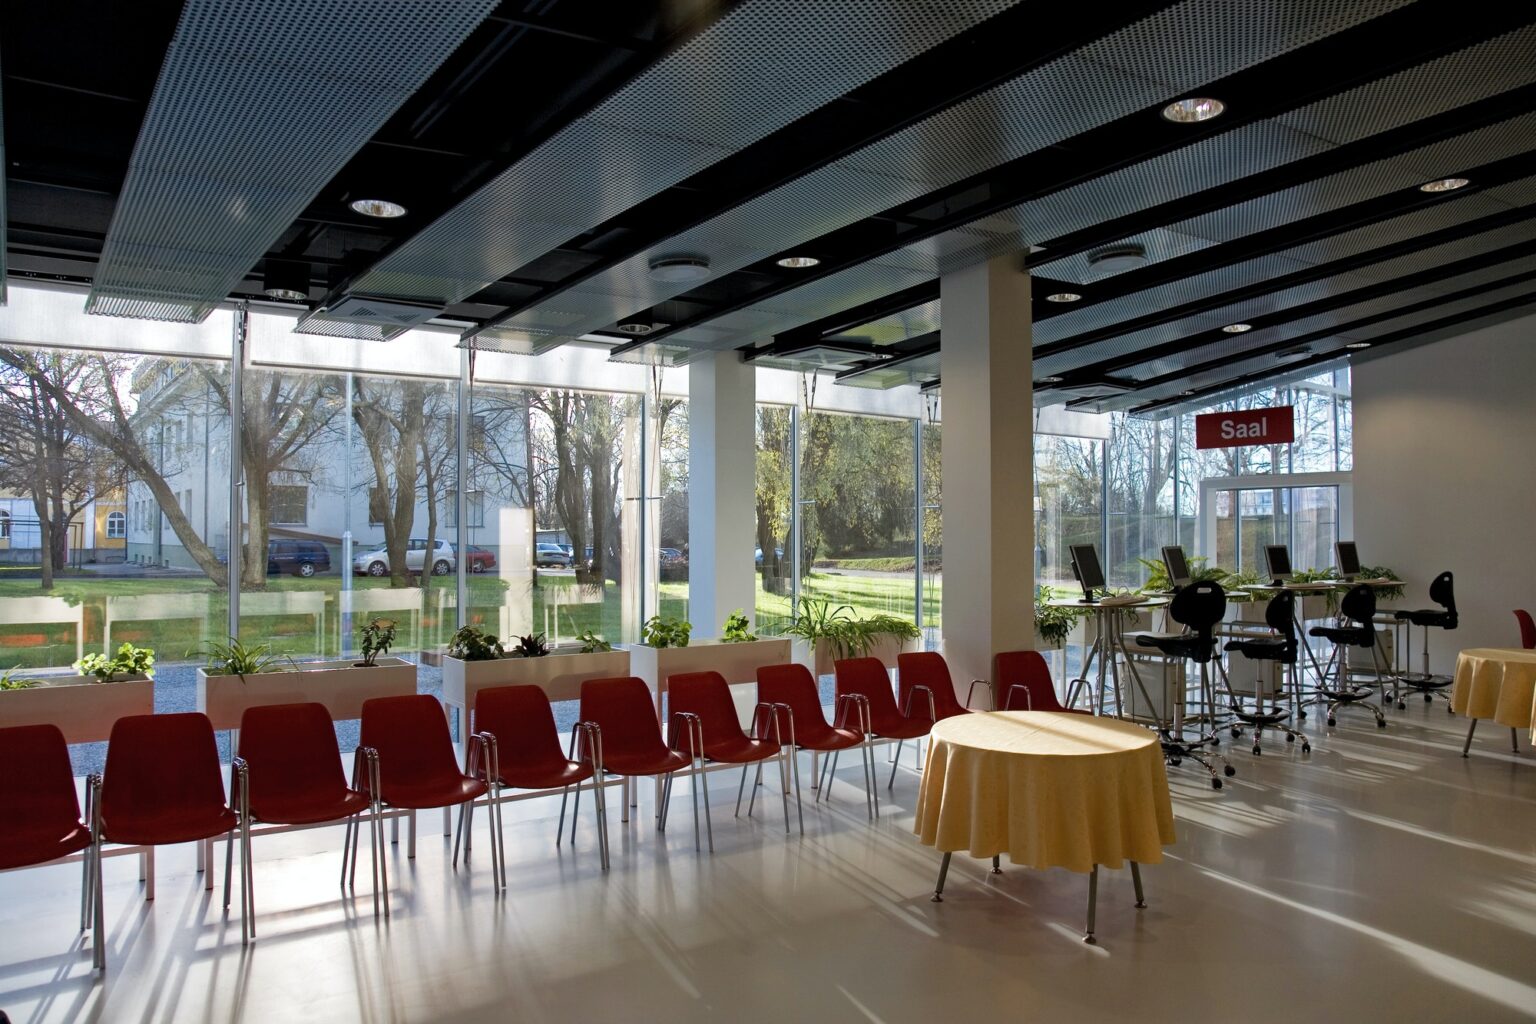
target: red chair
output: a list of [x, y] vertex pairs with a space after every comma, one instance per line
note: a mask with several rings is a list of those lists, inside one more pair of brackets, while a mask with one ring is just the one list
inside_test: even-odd
[[[866, 702], [867, 732], [876, 739], [895, 740], [897, 745], [888, 787], [892, 787], [902, 745], [909, 739], [919, 739], [930, 732], [936, 718], [936, 705], [929, 696], [925, 700], [916, 685], [909, 694], [906, 708], [898, 709], [893, 693], [888, 671], [879, 659], [867, 657], [834, 661], [834, 669], [836, 692], [840, 698], [845, 694], [861, 695]], [[917, 698], [918, 715], [911, 715], [913, 698]]]
[[593, 723], [578, 721], [572, 735], [572, 750], [561, 752], [557, 728], [547, 694], [536, 685], [495, 687], [478, 692], [474, 707], [474, 730], [493, 739], [501, 789], [541, 790], [562, 790], [561, 818], [557, 826], [557, 847], [561, 842], [569, 787], [576, 786], [576, 805], [572, 812], [571, 842], [574, 847], [582, 782], [593, 780], [594, 803], [602, 869], [609, 868], [606, 810], [603, 788], [594, 768], [601, 763], [601, 734]]
[[[602, 771], [630, 779], [646, 776], [666, 776], [657, 817], [659, 831], [665, 831], [674, 777], [677, 772], [692, 769], [699, 784], [693, 787], [696, 849], [700, 849], [699, 796], [702, 787], [704, 802], [704, 821], [711, 853], [713, 848], [707, 786], [701, 760], [680, 752], [663, 741], [650, 690], [645, 681], [635, 676], [587, 680], [581, 684], [580, 719], [596, 724], [601, 734], [600, 764]], [[683, 729], [699, 733], [699, 718], [691, 712], [673, 712], [670, 727], [675, 739]], [[696, 737], [690, 744], [690, 751], [702, 750], [702, 740]]]
[[803, 834], [803, 820], [798, 781], [798, 766], [790, 763], [778, 715], [770, 704], [760, 703], [754, 708], [752, 737], [743, 730], [729, 685], [719, 672], [673, 674], [668, 680], [668, 707], [674, 715], [684, 713], [695, 715], [699, 723], [700, 748], [694, 748], [690, 732], [673, 732], [670, 738], [673, 748], [718, 764], [743, 766], [735, 813], [740, 816], [740, 804], [750, 767], [755, 764], [757, 770], [747, 814], [751, 815], [755, 802], [755, 791], [761, 781], [763, 764], [776, 757], [779, 763], [785, 828], [789, 834], [789, 788], [793, 776], [797, 812]]
[[899, 653], [897, 660], [898, 686], [898, 698], [900, 705], [910, 711], [914, 694], [926, 692], [937, 721], [970, 713], [969, 709], [958, 702], [947, 665], [942, 655], [936, 652]]
[[1533, 620], [1531, 613], [1523, 609], [1518, 609], [1513, 612], [1519, 624], [1521, 639], [1523, 649], [1536, 649], [1536, 620]]
[[1087, 711], [1065, 708], [1058, 700], [1048, 664], [1039, 652], [1031, 650], [1000, 652], [994, 656], [991, 687], [994, 710], [1029, 710], [1091, 714]]
[[837, 698], [836, 725], [829, 725], [825, 718], [816, 681], [805, 666], [796, 663], [761, 667], [757, 671], [759, 707], [765, 704], [776, 709], [780, 730], [787, 730], [791, 748], [832, 754], [823, 764], [817, 799], [830, 794], [829, 778], [835, 777], [837, 757], [841, 750], [859, 746], [864, 765], [867, 806], [872, 817], [878, 817], [877, 787], [873, 785], [874, 769], [872, 754], [867, 742], [866, 705], [860, 695], [845, 694]]
[[[146, 901], [154, 898], [153, 846], [203, 841], [221, 836], [233, 844], [235, 829], [245, 824], [226, 801], [221, 767], [211, 721], [201, 713], [126, 716], [117, 720], [111, 731], [103, 777], [90, 780], [101, 792], [94, 802], [93, 890], [100, 918], [102, 844], [111, 843], [152, 848], [146, 852]], [[241, 917], [249, 917], [249, 861], [242, 857]], [[105, 968], [105, 944], [97, 941], [95, 966]]]
[[[412, 811], [456, 806], [460, 809], [452, 862], [457, 868], [461, 844], [468, 862], [474, 800], [489, 795], [487, 818], [491, 837], [493, 882], [500, 889], [505, 889], [505, 868], [502, 850], [498, 784], [499, 771], [494, 743], [482, 734], [471, 734], [465, 772], [458, 767], [446, 719], [437, 700], [429, 695], [421, 694], [369, 699], [362, 704], [360, 746], [377, 751], [378, 785], [368, 778], [368, 792], [384, 806]], [[414, 841], [407, 856], [414, 857]]]
[[[81, 931], [91, 927], [98, 948], [104, 941], [101, 900], [93, 900], [92, 838], [89, 826], [82, 820], [67, 745], [60, 729], [54, 724], [0, 728], [0, 872], [41, 865], [83, 853]], [[95, 785], [88, 787], [87, 819], [94, 819]]]
[[[249, 847], [251, 826], [261, 824], [278, 827], [262, 830], [272, 832], [323, 825], [345, 820], [347, 828], [343, 846], [341, 885], [344, 892], [355, 884], [357, 838], [365, 812], [370, 826], [375, 916], [380, 914], [380, 894], [384, 893], [383, 912], [387, 917], [387, 866], [380, 855], [383, 839], [379, 804], [367, 794], [378, 792], [377, 753], [363, 746], [355, 751], [352, 786], [348, 785], [339, 756], [333, 721], [325, 706], [314, 702], [247, 708], [241, 716], [238, 753], [233, 763], [233, 797], [245, 826], [242, 830], [242, 855], [246, 873], [248, 911], [242, 937], [245, 943], [254, 936], [254, 875]], [[227, 850], [224, 905], [230, 906], [230, 870]]]

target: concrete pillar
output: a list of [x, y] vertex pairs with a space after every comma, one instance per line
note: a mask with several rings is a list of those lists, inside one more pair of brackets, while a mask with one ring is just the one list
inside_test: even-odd
[[699, 357], [689, 363], [689, 615], [695, 638], [717, 638], [724, 618], [740, 607], [755, 622], [755, 372], [751, 365], [742, 362], [734, 351]]
[[1035, 580], [1032, 461], [1033, 449], [1031, 312], [1029, 279], [1019, 255], [1000, 257], [941, 277], [943, 319], [941, 366], [943, 389], [943, 439], [942, 486], [944, 548], [943, 649], [962, 698], [969, 679], [990, 679], [993, 653], [1032, 647]]

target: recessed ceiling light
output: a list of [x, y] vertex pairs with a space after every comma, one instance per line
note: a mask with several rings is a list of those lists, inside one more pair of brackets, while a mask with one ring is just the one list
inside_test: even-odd
[[1357, 341], [1355, 342], [1351, 342], [1346, 345], [1346, 349], [1357, 350], [1367, 349], [1372, 346], [1372, 342], [1362, 341]]
[[1428, 193], [1436, 193], [1452, 191], [1465, 187], [1470, 183], [1468, 178], [1451, 177], [1428, 182], [1419, 186], [1420, 191]]
[[349, 204], [350, 209], [359, 214], [371, 217], [389, 219], [402, 217], [407, 213], [407, 209], [402, 205], [385, 199], [361, 198], [353, 200]]
[[668, 256], [652, 260], [649, 265], [649, 276], [654, 280], [667, 283], [684, 283], [702, 280], [710, 276], [709, 263], [706, 258], [695, 256]]
[[1048, 385], [1061, 383], [1064, 379], [1060, 376], [1051, 375], [1042, 377], [1039, 379], [1039, 383]]
[[276, 299], [296, 301], [304, 301], [308, 299], [309, 275], [310, 268], [308, 262], [270, 258], [265, 261], [262, 291], [266, 296]]
[[804, 269], [819, 265], [820, 259], [808, 256], [789, 256], [776, 261], [779, 266], [791, 269]]
[[1224, 326], [1222, 330], [1227, 333], [1236, 334], [1244, 333], [1252, 329], [1251, 325], [1246, 323], [1235, 323]]
[[655, 326], [649, 319], [637, 316], [618, 321], [616, 326], [619, 331], [633, 336], [644, 336], [654, 332]]
[[1185, 390], [1180, 393], [1181, 397], [1188, 397], [1192, 396], [1196, 394], [1196, 390], [1190, 389], [1192, 390]]
[[1090, 266], [1095, 270], [1111, 273], [1117, 273], [1140, 268], [1148, 263], [1144, 247], [1138, 244], [1126, 243], [1097, 251], [1088, 257]]
[[1059, 293], [1053, 293], [1046, 296], [1047, 301], [1059, 303], [1068, 303], [1080, 301], [1083, 298], [1081, 294], [1069, 292], [1063, 292]]
[[1203, 122], [1214, 118], [1224, 113], [1225, 105], [1221, 100], [1205, 97], [1193, 97], [1176, 101], [1163, 108], [1162, 115], [1168, 121], [1187, 124]]

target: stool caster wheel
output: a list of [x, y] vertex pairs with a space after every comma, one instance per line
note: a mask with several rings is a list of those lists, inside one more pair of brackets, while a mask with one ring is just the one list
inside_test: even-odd
[[1261, 756], [1262, 752], [1260, 746], [1256, 746], [1252, 748], [1252, 752], [1254, 756]]
[[1399, 710], [1406, 710], [1406, 703], [1401, 701], [1396, 705]]
[[[1224, 768], [1224, 774], [1229, 777], [1235, 776], [1236, 772], [1234, 767], [1230, 765], [1226, 765]], [[1257, 752], [1257, 748], [1255, 748], [1255, 752]]]
[[1295, 738], [1295, 733], [1286, 733], [1286, 741], [1294, 744]]
[[1454, 715], [1454, 711], [1451, 706], [1447, 705], [1447, 713], [1450, 715]]
[[1378, 718], [1376, 723], [1378, 728], [1386, 728], [1387, 724], [1385, 718]]
[[1179, 758], [1175, 758], [1170, 761], [1171, 766], [1176, 767], [1180, 766], [1183, 761]]
[[1298, 713], [1298, 717], [1304, 720], [1308, 717], [1307, 712], [1303, 710]]
[[1230, 728], [1230, 733], [1233, 738], [1239, 738], [1241, 735], [1241, 729], [1235, 726]]
[[1304, 742], [1301, 749], [1304, 754], [1310, 753], [1312, 748], [1309, 743]]
[[[1428, 693], [1424, 693], [1424, 702], [1427, 704], [1432, 702], [1432, 695]], [[1399, 706], [1402, 707], [1401, 703]]]
[[1211, 781], [1213, 790], [1219, 790], [1223, 788], [1223, 781], [1219, 778], [1213, 778]]
[[1327, 720], [1327, 724], [1331, 727], [1336, 726], [1336, 718], [1333, 716], [1329, 716]]

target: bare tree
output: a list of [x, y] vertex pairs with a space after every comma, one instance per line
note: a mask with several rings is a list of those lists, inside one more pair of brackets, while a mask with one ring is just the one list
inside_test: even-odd
[[392, 587], [401, 588], [411, 586], [407, 557], [410, 534], [414, 525], [427, 385], [420, 380], [381, 381], [354, 377], [353, 417], [359, 428], [375, 474], [375, 487], [370, 498], [371, 514], [383, 523]]

